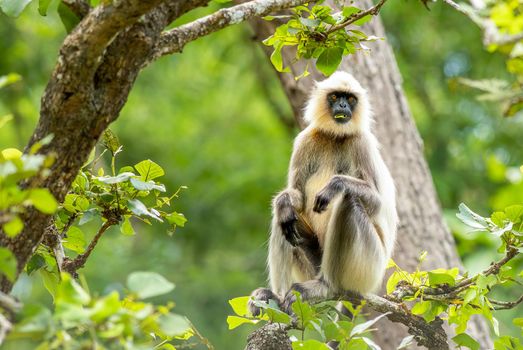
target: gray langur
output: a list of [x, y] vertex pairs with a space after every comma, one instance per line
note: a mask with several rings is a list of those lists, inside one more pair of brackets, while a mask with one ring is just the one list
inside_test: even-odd
[[[394, 246], [397, 224], [394, 183], [380, 154], [377, 141], [371, 130], [373, 119], [366, 91], [352, 75], [344, 72], [337, 72], [328, 78], [316, 84], [305, 109], [305, 116], [308, 126], [296, 137], [289, 168], [287, 188], [280, 192], [273, 200], [273, 215], [269, 246], [268, 262], [270, 289], [260, 288], [251, 293], [254, 300], [267, 301], [272, 298], [288, 312], [295, 298], [293, 290], [300, 292], [303, 300], [317, 300], [329, 298], [348, 290], [364, 294], [374, 291], [379, 287]], [[249, 305], [253, 315], [259, 314], [259, 308], [251, 301]]]

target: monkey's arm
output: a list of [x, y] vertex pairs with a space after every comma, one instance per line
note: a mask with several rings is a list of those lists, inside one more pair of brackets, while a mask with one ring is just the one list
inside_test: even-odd
[[341, 192], [345, 193], [360, 200], [370, 217], [374, 216], [378, 211], [381, 205], [381, 201], [380, 196], [376, 189], [367, 181], [346, 175], [335, 175], [323, 189], [316, 196], [313, 210], [319, 213], [323, 212], [334, 197]]

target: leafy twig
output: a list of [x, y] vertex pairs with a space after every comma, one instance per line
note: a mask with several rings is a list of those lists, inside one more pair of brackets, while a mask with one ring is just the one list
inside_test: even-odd
[[62, 265], [63, 270], [67, 272], [76, 277], [77, 276], [76, 271], [84, 266], [87, 260], [101, 237], [105, 232], [109, 228], [114, 225], [118, 224], [118, 220], [115, 218], [109, 218], [101, 227], [93, 239], [88, 246], [85, 252], [79, 255], [72, 260], [66, 257]]
[[372, 15], [376, 16], [379, 12], [381, 8], [385, 3], [388, 0], [380, 0], [376, 5], [364, 11], [362, 11], [355, 13], [350, 16], [343, 22], [334, 26], [333, 26], [326, 31], [326, 35], [328, 35], [341, 29], [346, 27], [347, 26], [368, 15]]

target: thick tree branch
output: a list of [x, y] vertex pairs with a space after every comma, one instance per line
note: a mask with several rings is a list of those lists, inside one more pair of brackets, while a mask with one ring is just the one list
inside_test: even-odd
[[212, 14], [173, 29], [162, 34], [160, 39], [154, 50], [151, 60], [154, 60], [162, 56], [182, 51], [186, 44], [203, 36], [210, 34], [230, 25], [237, 24], [254, 17], [259, 17], [267, 15], [273, 12], [297, 6], [309, 1], [306, 0], [254, 0], [249, 2], [219, 10]]

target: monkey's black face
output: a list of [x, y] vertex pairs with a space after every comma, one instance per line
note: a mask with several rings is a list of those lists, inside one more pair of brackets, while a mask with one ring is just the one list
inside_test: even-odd
[[353, 94], [345, 92], [335, 92], [328, 94], [327, 99], [328, 104], [331, 115], [337, 123], [343, 124], [348, 122], [352, 117], [355, 108], [358, 102], [357, 97]]

